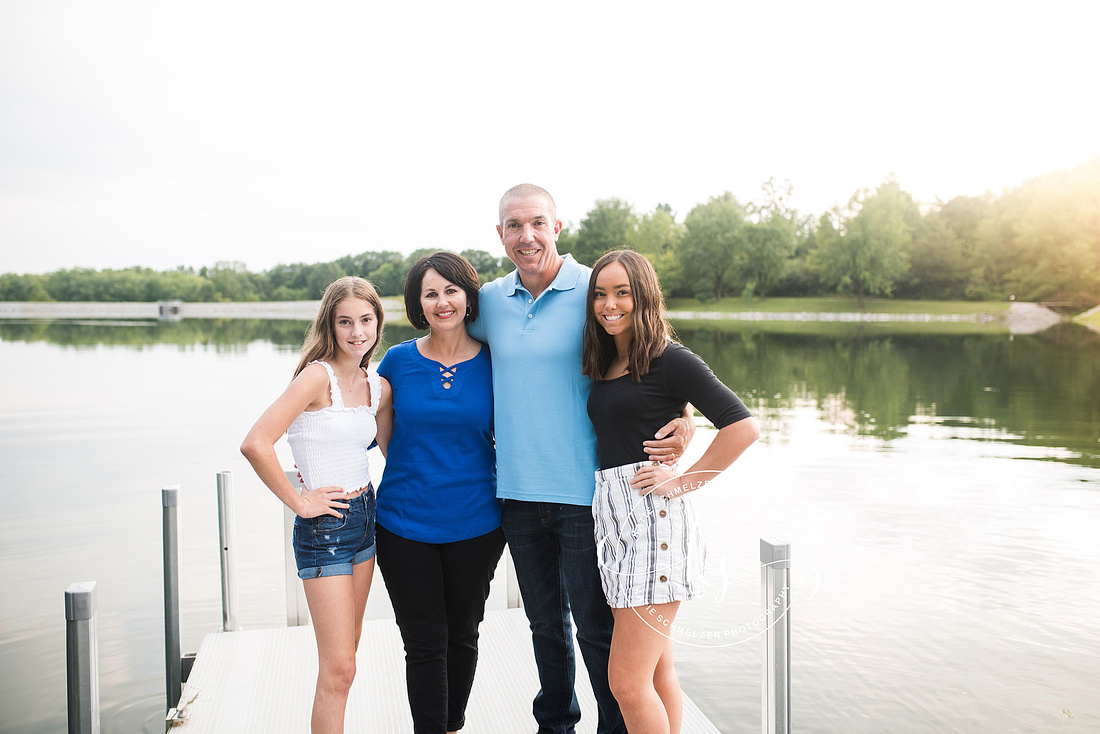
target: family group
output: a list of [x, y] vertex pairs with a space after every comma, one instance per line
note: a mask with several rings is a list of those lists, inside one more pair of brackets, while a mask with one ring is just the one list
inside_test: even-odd
[[[463, 727], [478, 657], [478, 634], [490, 583], [506, 542], [514, 561], [541, 686], [532, 703], [540, 734], [572, 733], [581, 715], [574, 689], [575, 661], [572, 624], [597, 703], [599, 734], [678, 733], [683, 709], [670, 638], [650, 621], [650, 609], [673, 620], [681, 603], [703, 592], [704, 542], [687, 495], [729, 467], [760, 434], [755, 418], [699, 357], [673, 339], [655, 270], [644, 257], [630, 250], [609, 251], [590, 268], [556, 252], [561, 225], [550, 193], [529, 183], [509, 189], [500, 200], [497, 232], [515, 271], [480, 288], [476, 271], [464, 258], [444, 250], [419, 259], [407, 275], [403, 300], [408, 321], [428, 335], [389, 347], [375, 373], [367, 369], [382, 335], [384, 312], [375, 289], [362, 278], [344, 277], [328, 286], [308, 334], [292, 383], [255, 423], [241, 447], [262, 481], [295, 513], [294, 552], [315, 630], [319, 665], [310, 726], [315, 734], [341, 731], [376, 557], [405, 647], [408, 700], [416, 734], [456, 732]], [[693, 406], [719, 430], [697, 461], [681, 473], [675, 464], [694, 434]], [[287, 481], [274, 445], [286, 433], [303, 487]], [[377, 493], [371, 484], [367, 449], [376, 442], [386, 460]]]

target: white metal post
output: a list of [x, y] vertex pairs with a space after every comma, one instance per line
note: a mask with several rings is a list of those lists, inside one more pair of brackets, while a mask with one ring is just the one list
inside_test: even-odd
[[100, 730], [100, 716], [98, 650], [96, 612], [96, 581], [71, 583], [65, 593], [68, 720], [68, 734], [98, 734]]
[[219, 522], [223, 631], [235, 631], [239, 629], [237, 596], [236, 549], [234, 523], [234, 508], [232, 478], [231, 472], [224, 471], [217, 474], [217, 489]]
[[171, 485], [162, 489], [163, 567], [164, 591], [165, 657], [167, 711], [176, 706], [180, 698], [182, 686], [182, 678], [180, 648], [179, 583], [178, 518], [177, 496], [179, 485]]
[[[296, 515], [288, 508], [284, 507], [284, 547], [285, 569], [285, 589], [287, 622], [287, 626], [301, 626], [309, 624], [310, 618], [303, 585], [297, 574], [297, 570], [293, 550], [293, 529]], [[297, 471], [285, 471], [286, 477], [297, 490], [301, 487]]]
[[790, 734], [790, 543], [760, 539], [762, 607], [762, 617], [767, 627], [764, 636], [764, 652], [762, 664], [762, 734]]

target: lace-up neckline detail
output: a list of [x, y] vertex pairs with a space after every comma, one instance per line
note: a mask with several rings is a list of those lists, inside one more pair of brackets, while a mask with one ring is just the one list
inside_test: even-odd
[[463, 392], [465, 383], [476, 370], [485, 366], [489, 358], [488, 348], [480, 344], [477, 354], [468, 359], [461, 359], [453, 354], [444, 355], [447, 360], [458, 359], [451, 365], [422, 354], [417, 340], [408, 340], [408, 346], [410, 357], [415, 365], [423, 370], [421, 384], [432, 392], [438, 399], [453, 400]]
[[457, 372], [457, 366], [462, 363], [456, 363], [454, 366], [446, 367], [441, 364], [439, 365], [440, 377], [444, 389], [451, 389]]

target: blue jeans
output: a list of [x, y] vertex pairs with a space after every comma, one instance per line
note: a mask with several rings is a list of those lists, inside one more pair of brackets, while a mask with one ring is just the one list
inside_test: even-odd
[[608, 664], [614, 619], [604, 597], [597, 563], [592, 512], [588, 506], [506, 500], [503, 509], [502, 524], [516, 568], [522, 598], [532, 632], [533, 649], [541, 687], [533, 702], [533, 714], [539, 726], [538, 734], [572, 734], [582, 714], [574, 691], [575, 667], [570, 611], [577, 626], [577, 638], [597, 703], [599, 717], [597, 734], [627, 734], [621, 713], [608, 684]]

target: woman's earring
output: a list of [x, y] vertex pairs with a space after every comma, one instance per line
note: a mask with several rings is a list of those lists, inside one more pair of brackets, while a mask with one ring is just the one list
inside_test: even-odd
[[471, 313], [471, 307], [467, 305], [465, 312], [465, 318], [467, 319], [470, 317]]

